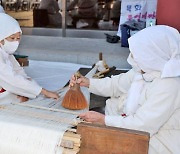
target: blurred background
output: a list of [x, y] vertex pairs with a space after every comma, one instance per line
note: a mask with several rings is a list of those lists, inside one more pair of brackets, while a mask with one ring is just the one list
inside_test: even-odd
[[[67, 28], [72, 29], [70, 28], [81, 29], [85, 29], [110, 30], [117, 31], [119, 23], [121, 7], [121, 1], [117, 0], [66, 0], [67, 6], [66, 12], [67, 11], [66, 17], [67, 21]], [[62, 22], [62, 4], [61, 0], [0, 0], [0, 2], [3, 7], [5, 12], [14, 17], [19, 22], [21, 26], [26, 27], [36, 27], [61, 28]]]

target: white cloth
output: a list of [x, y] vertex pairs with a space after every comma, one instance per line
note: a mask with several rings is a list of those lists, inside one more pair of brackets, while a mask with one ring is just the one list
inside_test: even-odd
[[1, 29], [0, 34], [0, 41], [12, 35], [13, 34], [18, 33], [16, 32], [21, 32], [22, 34], [22, 32], [18, 23], [15, 19], [8, 15], [4, 13], [0, 13], [0, 31]]
[[0, 13], [5, 13], [5, 12], [2, 6], [0, 4]]
[[101, 71], [105, 71], [106, 69], [104, 65], [105, 65], [105, 62], [102, 60], [101, 60], [97, 62], [96, 65], [98, 67], [98, 71], [101, 72]]
[[91, 68], [91, 66], [84, 65], [80, 64], [67, 63], [59, 62], [41, 61], [29, 60], [29, 66], [24, 68], [27, 75], [34, 79], [37, 83], [46, 89], [52, 91], [56, 91], [61, 88], [65, 86], [65, 85], [69, 80], [72, 75], [73, 74], [82, 67], [83, 68]]
[[180, 76], [180, 36], [179, 32], [175, 29], [171, 27], [162, 25], [157, 25], [159, 26], [155, 26], [149, 27], [137, 33], [131, 37], [129, 39], [129, 48], [132, 54], [134, 59], [137, 63], [140, 68], [145, 72], [150, 73], [153, 71], [158, 71], [162, 73], [161, 76], [162, 78], [167, 77], [173, 77]]
[[[0, 87], [3, 87], [6, 91], [14, 94], [23, 96], [31, 98], [35, 98], [41, 92], [42, 88], [35, 82], [28, 77], [24, 71], [25, 70], [21, 67], [20, 66], [12, 54], [8, 56], [9, 63], [7, 65], [7, 62], [3, 59], [5, 59], [2, 53], [4, 53], [4, 52], [1, 48], [0, 50]], [[0, 95], [2, 95], [1, 93]], [[1, 103], [1, 99], [0, 101]]]
[[106, 125], [110, 126], [119, 127], [138, 130], [149, 132], [151, 136], [149, 150], [149, 154], [179, 154], [180, 148], [180, 118], [179, 120], [180, 112], [180, 78], [168, 78], [162, 79], [158, 77], [151, 82], [146, 82], [146, 83], [140, 96], [138, 104], [138, 108], [135, 114], [125, 117], [125, 118], [120, 115], [123, 113], [124, 104], [127, 96], [128, 91], [130, 87], [136, 73], [133, 69], [125, 74], [118, 75], [111, 78], [97, 79], [90, 79], [90, 84], [89, 91], [93, 93], [111, 98], [106, 101], [106, 112], [105, 121]]

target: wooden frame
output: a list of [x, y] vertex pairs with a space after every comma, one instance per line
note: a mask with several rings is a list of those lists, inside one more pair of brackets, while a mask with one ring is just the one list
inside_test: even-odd
[[110, 127], [99, 125], [90, 124], [84, 123], [79, 123], [77, 127], [77, 133], [81, 135], [81, 139], [80, 154], [146, 154], [148, 153], [149, 141], [150, 137], [149, 133], [145, 132], [132, 130], [120, 128]]

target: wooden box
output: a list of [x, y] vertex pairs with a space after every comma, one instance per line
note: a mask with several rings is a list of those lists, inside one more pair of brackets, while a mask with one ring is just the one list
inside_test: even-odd
[[90, 124], [84, 123], [80, 123], [77, 127], [77, 133], [81, 135], [81, 139], [80, 154], [148, 154], [149, 141], [150, 137], [149, 133], [145, 132], [132, 130], [120, 128], [111, 127], [99, 125]]

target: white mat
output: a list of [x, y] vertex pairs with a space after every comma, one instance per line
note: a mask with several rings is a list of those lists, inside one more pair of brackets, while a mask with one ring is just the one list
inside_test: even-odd
[[25, 67], [25, 70], [27, 74], [35, 80], [43, 87], [49, 90], [57, 90], [64, 86], [68, 81], [73, 73], [75, 73], [78, 69], [82, 67], [86, 68], [90, 68], [90, 66], [85, 65], [68, 63], [54, 62], [42, 61], [38, 61], [30, 60], [30, 65], [27, 67]]

